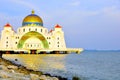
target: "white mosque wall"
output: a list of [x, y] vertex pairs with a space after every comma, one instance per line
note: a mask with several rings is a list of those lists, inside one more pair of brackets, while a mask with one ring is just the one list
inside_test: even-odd
[[[65, 49], [66, 47], [65, 41], [64, 38], [64, 31], [63, 33], [62, 28], [53, 28], [55, 29], [51, 32], [48, 32], [48, 29], [43, 27], [37, 26], [33, 26], [35, 27], [31, 26], [30, 28], [30, 26], [26, 27], [28, 26], [26, 26], [18, 28], [17, 33], [15, 33], [12, 29], [12, 27], [4, 27], [4, 29], [2, 31], [0, 45], [1, 43], [1, 48], [6, 49], [17, 49], [17, 44], [18, 46], [19, 41], [21, 38], [23, 36], [27, 33], [31, 31], [34, 31], [39, 33], [43, 35], [47, 41], [49, 45], [49, 49]], [[27, 40], [26, 41], [23, 47], [25, 49], [36, 49], [40, 48], [43, 49], [42, 41], [41, 43], [39, 39], [38, 41], [37, 39], [33, 37], [34, 38], [31, 38]], [[33, 46], [34, 44], [34, 48]], [[40, 45], [37, 45], [38, 44]]]

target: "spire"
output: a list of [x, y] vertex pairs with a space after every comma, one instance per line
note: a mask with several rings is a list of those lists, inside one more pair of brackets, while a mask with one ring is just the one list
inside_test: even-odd
[[35, 12], [36, 11], [32, 10], [31, 13], [34, 14]]

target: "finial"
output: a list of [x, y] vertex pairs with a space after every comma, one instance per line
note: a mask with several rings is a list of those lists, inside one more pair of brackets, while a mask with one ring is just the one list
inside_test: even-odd
[[32, 10], [32, 14], [36, 13], [34, 12], [36, 11]]

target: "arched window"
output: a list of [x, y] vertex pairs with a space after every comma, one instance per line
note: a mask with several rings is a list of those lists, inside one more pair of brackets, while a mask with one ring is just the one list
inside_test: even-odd
[[5, 42], [8, 43], [8, 41]]
[[41, 28], [41, 33], [43, 31]]
[[20, 33], [20, 28], [19, 31]]
[[47, 30], [45, 30], [45, 33], [47, 33]]
[[23, 29], [23, 32], [25, 32], [25, 29]]
[[37, 28], [34, 30], [37, 31]]
[[59, 40], [59, 37], [56, 39]]
[[39, 47], [39, 44], [36, 46]]
[[36, 47], [36, 44], [34, 44], [34, 47]]
[[30, 27], [29, 30], [30, 31], [31, 31]]
[[5, 46], [8, 47], [8, 45]]

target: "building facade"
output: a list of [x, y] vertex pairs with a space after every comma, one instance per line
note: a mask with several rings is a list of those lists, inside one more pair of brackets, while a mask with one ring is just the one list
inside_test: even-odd
[[55, 49], [57, 50], [62, 49], [66, 49], [66, 45], [64, 37], [64, 31], [63, 33], [62, 28], [61, 26], [57, 24], [54, 28], [55, 29], [50, 30], [50, 31], [46, 28], [43, 26], [43, 22], [41, 18], [42, 17], [40, 17], [33, 12], [35, 11], [32, 11], [32, 13], [24, 18], [22, 24], [22, 26], [17, 29], [17, 32], [14, 31], [12, 26], [8, 23], [4, 26], [4, 28], [1, 32], [0, 45], [0, 49], [3, 50], [42, 50], [47, 49], [51, 50]]

